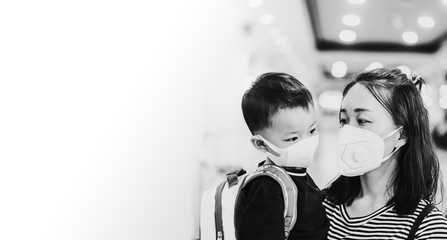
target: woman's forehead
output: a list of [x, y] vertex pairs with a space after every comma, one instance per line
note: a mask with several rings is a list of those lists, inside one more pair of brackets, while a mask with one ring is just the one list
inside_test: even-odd
[[342, 109], [349, 110], [362, 109], [366, 109], [370, 111], [376, 111], [385, 110], [380, 103], [366, 87], [360, 84], [354, 84], [351, 88], [347, 93], [343, 99], [341, 106]]

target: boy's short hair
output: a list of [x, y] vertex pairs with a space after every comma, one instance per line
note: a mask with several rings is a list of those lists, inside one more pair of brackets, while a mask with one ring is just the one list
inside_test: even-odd
[[253, 82], [251, 86], [244, 94], [242, 100], [242, 109], [244, 118], [248, 127], [252, 134], [255, 134], [260, 131], [271, 126], [271, 117], [277, 113], [280, 109], [288, 109], [297, 107], [301, 107], [308, 111], [309, 107], [313, 107], [313, 100], [310, 91], [298, 80], [289, 74], [276, 72], [269, 72], [261, 75]]

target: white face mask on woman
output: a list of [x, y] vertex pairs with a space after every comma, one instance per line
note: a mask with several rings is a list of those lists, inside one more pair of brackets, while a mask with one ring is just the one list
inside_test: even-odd
[[373, 132], [363, 129], [346, 125], [338, 132], [337, 148], [338, 156], [337, 160], [340, 174], [349, 177], [362, 175], [377, 168], [385, 161], [391, 157], [400, 147], [395, 148], [388, 156], [384, 157], [385, 146], [384, 141], [387, 138], [393, 135], [400, 130], [402, 126], [394, 130], [383, 138], [382, 138]]
[[270, 153], [269, 151], [265, 152], [269, 159], [273, 161], [276, 165], [286, 167], [297, 167], [306, 168], [310, 166], [313, 161], [316, 150], [318, 146], [319, 140], [319, 136], [317, 135], [308, 137], [301, 140], [286, 148], [279, 148], [265, 139], [259, 135], [253, 136], [262, 140], [274, 153]]

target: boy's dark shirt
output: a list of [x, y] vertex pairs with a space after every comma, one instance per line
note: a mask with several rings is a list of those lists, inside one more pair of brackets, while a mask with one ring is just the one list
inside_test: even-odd
[[[243, 187], [236, 202], [235, 213], [235, 223], [237, 240], [285, 240], [284, 217], [284, 200], [281, 187], [275, 180], [267, 176], [263, 176], [255, 179]], [[300, 176], [296, 176], [289, 174], [297, 187], [298, 191], [297, 212], [297, 220], [287, 240], [304, 239], [309, 240], [326, 239], [327, 232], [329, 227], [329, 222], [326, 216], [324, 206], [322, 205], [323, 197], [320, 190], [309, 175]], [[297, 173], [303, 175], [307, 170], [293, 170], [285, 168], [287, 172]]]

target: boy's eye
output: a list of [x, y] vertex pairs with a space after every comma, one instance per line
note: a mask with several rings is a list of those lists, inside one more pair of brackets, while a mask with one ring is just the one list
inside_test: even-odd
[[294, 142], [294, 141], [298, 140], [298, 137], [293, 137], [286, 140], [286, 141], [290, 142]]
[[339, 122], [341, 125], [345, 125], [347, 122], [348, 121], [344, 118], [340, 118]]
[[312, 135], [317, 133], [317, 128], [314, 128], [310, 130], [310, 134]]

